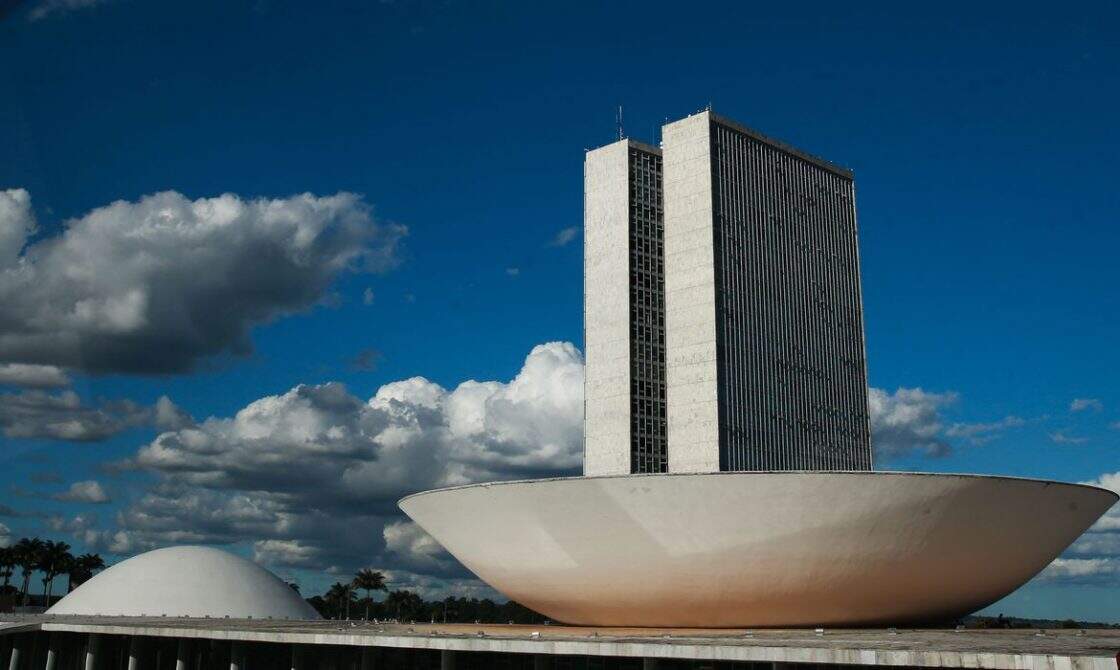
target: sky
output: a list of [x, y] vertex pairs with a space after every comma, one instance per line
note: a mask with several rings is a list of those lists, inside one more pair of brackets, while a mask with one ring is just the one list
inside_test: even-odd
[[[393, 585], [427, 595], [494, 595], [397, 511], [395, 500], [425, 487], [579, 472], [582, 428], [582, 163], [584, 151], [613, 141], [619, 105], [626, 135], [656, 144], [660, 125], [705, 107], [855, 170], [873, 434], [877, 469], [1034, 476], [1120, 488], [1120, 299], [1117, 295], [1120, 192], [1116, 187], [1120, 90], [1120, 9], [1113, 3], [1044, 5], [869, 3], [727, 4], [589, 3], [386, 2], [346, 3], [45, 0], [0, 4], [0, 431], [0, 544], [36, 534], [117, 560], [165, 544], [213, 543], [254, 559], [313, 593], [367, 564], [387, 571]], [[1120, 622], [1120, 509], [1115, 509], [1035, 580], [985, 612]]]

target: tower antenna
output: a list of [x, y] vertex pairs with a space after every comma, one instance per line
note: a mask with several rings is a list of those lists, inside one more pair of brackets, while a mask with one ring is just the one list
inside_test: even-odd
[[624, 139], [623, 118], [623, 109], [622, 105], [619, 105], [616, 117], [618, 140]]

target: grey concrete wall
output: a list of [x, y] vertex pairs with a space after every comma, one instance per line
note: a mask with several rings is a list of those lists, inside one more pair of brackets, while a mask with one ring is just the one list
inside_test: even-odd
[[584, 475], [626, 474], [630, 472], [630, 322], [629, 295], [629, 143], [624, 140], [588, 152], [585, 157], [584, 174], [584, 304], [585, 404]]
[[713, 255], [713, 221], [709, 114], [705, 112], [665, 125], [662, 131], [663, 140], [665, 220], [666, 364], [669, 472], [710, 472], [719, 470], [719, 429], [716, 336], [716, 279]]

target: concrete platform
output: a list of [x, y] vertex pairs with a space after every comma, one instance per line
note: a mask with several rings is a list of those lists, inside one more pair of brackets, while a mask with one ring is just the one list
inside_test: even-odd
[[379, 624], [363, 622], [206, 619], [31, 616], [10, 618], [0, 622], [0, 634], [39, 631], [189, 639], [203, 639], [300, 645], [333, 645], [347, 647], [377, 647], [439, 651], [702, 660], [763, 663], [970, 668], [1001, 670], [1119, 670], [1120, 630], [911, 630], [907, 629], [807, 630], [654, 629], [474, 624]]

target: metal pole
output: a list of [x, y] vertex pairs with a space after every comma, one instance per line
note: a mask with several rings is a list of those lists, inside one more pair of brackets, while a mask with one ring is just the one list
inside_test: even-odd
[[96, 634], [88, 634], [87, 647], [85, 657], [84, 670], [96, 670], [97, 656], [100, 640], [100, 636]]
[[179, 638], [178, 643], [176, 662], [176, 670], [187, 670], [188, 656], [188, 644], [186, 638]]
[[140, 636], [131, 636], [128, 655], [127, 670], [138, 670], [140, 651]]
[[445, 649], [440, 651], [440, 670], [455, 670], [455, 652], [451, 650]]

